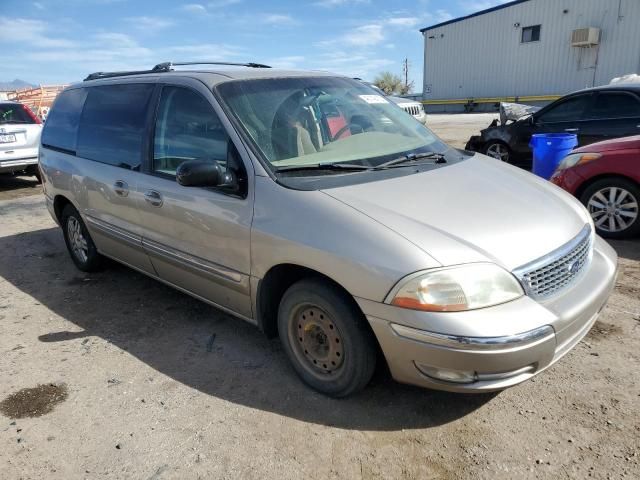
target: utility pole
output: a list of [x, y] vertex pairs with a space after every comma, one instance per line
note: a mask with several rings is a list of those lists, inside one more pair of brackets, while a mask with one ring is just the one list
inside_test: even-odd
[[404, 61], [403, 62], [403, 67], [404, 81], [405, 87], [408, 91], [409, 83], [408, 79], [409, 73], [409, 63], [408, 58], [405, 57]]

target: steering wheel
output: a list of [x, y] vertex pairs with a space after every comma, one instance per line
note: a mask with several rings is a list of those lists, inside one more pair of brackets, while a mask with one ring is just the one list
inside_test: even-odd
[[348, 123], [339, 130], [331, 139], [331, 141], [333, 141], [337, 140], [345, 133], [349, 130], [350, 132], [351, 128], [351, 127], [355, 127], [360, 130], [359, 134], [364, 132], [364, 128], [360, 125], [356, 123]]

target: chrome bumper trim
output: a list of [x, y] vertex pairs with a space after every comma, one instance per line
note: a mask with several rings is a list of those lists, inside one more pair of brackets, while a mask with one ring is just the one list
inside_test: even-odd
[[551, 339], [555, 338], [555, 331], [551, 326], [547, 325], [528, 332], [510, 336], [492, 337], [467, 337], [441, 334], [412, 328], [397, 324], [392, 323], [391, 328], [398, 336], [419, 342], [451, 349], [460, 350], [490, 351], [495, 350], [505, 350], [513, 348], [520, 348]]

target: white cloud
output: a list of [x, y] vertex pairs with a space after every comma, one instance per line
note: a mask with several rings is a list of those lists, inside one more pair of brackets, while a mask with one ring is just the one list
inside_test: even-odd
[[168, 27], [173, 25], [175, 23], [173, 21], [168, 19], [159, 17], [141, 16], [135, 17], [128, 17], [124, 20], [137, 28], [145, 30], [149, 29], [156, 30]]
[[413, 27], [421, 21], [416, 17], [393, 17], [389, 19], [388, 18], [387, 23], [392, 26], [407, 27]]
[[268, 24], [283, 25], [291, 25], [296, 23], [294, 19], [290, 15], [286, 14], [266, 14], [264, 17], [264, 22]]
[[314, 5], [321, 7], [327, 8], [331, 8], [351, 4], [355, 4], [370, 3], [370, 0], [319, 0], [314, 3]]
[[66, 48], [74, 46], [75, 42], [65, 39], [52, 37], [48, 35], [49, 26], [45, 21], [20, 18], [16, 18], [0, 17], [0, 43], [20, 43], [41, 48]]
[[45, 7], [42, 3], [38, 2], [33, 2], [33, 6], [37, 9], [40, 10], [44, 10], [45, 8]]
[[241, 0], [216, 0], [218, 1], [213, 1], [209, 3], [208, 2], [208, 7], [213, 9], [220, 8], [240, 3], [243, 1]]
[[488, 9], [511, 1], [512, 0], [464, 0], [459, 3], [464, 12], [469, 14]]
[[382, 26], [378, 24], [370, 24], [358, 27], [347, 33], [342, 37], [345, 42], [351, 45], [362, 46], [370, 46], [378, 44], [385, 39]]
[[187, 4], [183, 6], [182, 5], [182, 10], [190, 13], [199, 14], [206, 14], [207, 10], [205, 6], [201, 4]]
[[180, 45], [162, 49], [161, 54], [178, 60], [189, 61], [218, 61], [227, 60], [231, 58], [236, 58], [243, 54], [244, 49], [234, 46], [226, 44], [210, 44]]

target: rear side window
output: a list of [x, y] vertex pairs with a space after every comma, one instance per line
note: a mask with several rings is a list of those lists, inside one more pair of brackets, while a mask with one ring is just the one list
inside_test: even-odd
[[150, 84], [131, 84], [127, 85], [113, 85], [93, 87], [89, 90], [81, 120], [78, 137], [77, 152], [78, 156], [88, 159], [128, 169], [139, 169], [141, 163], [143, 142], [148, 108], [154, 86]]
[[610, 93], [599, 93], [597, 97], [591, 113], [591, 118], [602, 119], [606, 119], [632, 117], [640, 117], [640, 100], [634, 96], [630, 94], [622, 92], [612, 92]]
[[32, 124], [37, 122], [31, 117], [22, 104], [0, 104], [0, 125], [15, 124]]
[[87, 93], [85, 89], [80, 88], [78, 89], [66, 90], [59, 94], [52, 109], [48, 114], [47, 119], [42, 135], [42, 144], [46, 146], [60, 149], [72, 152], [75, 152], [76, 148], [77, 132], [80, 118]]

